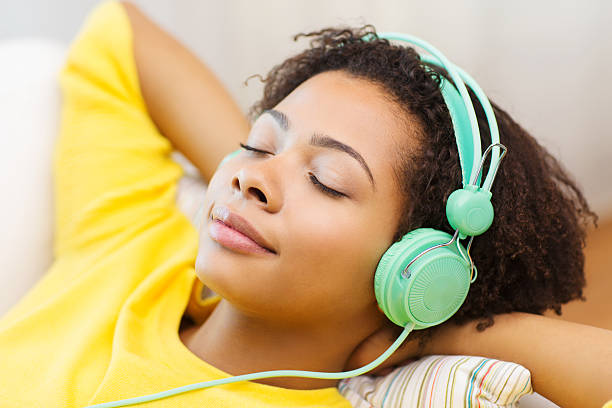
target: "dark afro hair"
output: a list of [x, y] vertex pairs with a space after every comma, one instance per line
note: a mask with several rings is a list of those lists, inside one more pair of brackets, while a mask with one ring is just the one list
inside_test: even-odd
[[[508, 149], [492, 188], [492, 203], [495, 209], [495, 218], [488, 231], [474, 239], [471, 254], [479, 272], [464, 304], [451, 319], [458, 324], [479, 318], [478, 330], [482, 330], [493, 324], [493, 315], [515, 311], [540, 314], [550, 308], [561, 315], [561, 305], [575, 299], [584, 299], [582, 291], [585, 284], [583, 247], [588, 223], [597, 223], [597, 217], [590, 209], [582, 193], [560, 163], [502, 109], [491, 101], [498, 123], [501, 141]], [[417, 52], [411, 47], [394, 45], [376, 36], [375, 28], [369, 25], [359, 28], [328, 28], [315, 32], [298, 34], [293, 38], [310, 37], [310, 48], [274, 67], [263, 80], [265, 85], [262, 99], [254, 104], [250, 111], [251, 119], [275, 106], [305, 80], [321, 72], [340, 71], [357, 78], [364, 79], [381, 87], [406, 115], [420, 136], [419, 149], [403, 152], [396, 168], [396, 178], [404, 199], [404, 214], [398, 223], [395, 239], [399, 240], [408, 231], [422, 227], [430, 227], [453, 234], [445, 214], [446, 201], [450, 193], [461, 186], [461, 169], [451, 119], [440, 91], [440, 75], [447, 75], [443, 70], [420, 62]], [[470, 89], [470, 94], [477, 114], [483, 147], [490, 144], [489, 128], [482, 108]], [[368, 41], [363, 40], [364, 35], [371, 35]]]

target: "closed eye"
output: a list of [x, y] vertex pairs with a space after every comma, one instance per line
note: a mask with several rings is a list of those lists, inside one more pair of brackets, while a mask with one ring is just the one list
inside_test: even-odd
[[[318, 180], [314, 174], [309, 173], [309, 178], [313, 185], [317, 188], [322, 192], [334, 198], [349, 197], [343, 193], [333, 189], [325, 185]], [[264, 154], [273, 155], [273, 153], [263, 150], [255, 148], [246, 144], [240, 143], [240, 147], [245, 150], [254, 152], [260, 154]]]
[[259, 149], [253, 147], [242, 143], [239, 143], [241, 148], [242, 148], [248, 151], [251, 151], [262, 154], [266, 154], [273, 155], [273, 153]]
[[320, 190], [324, 193], [332, 197], [336, 198], [343, 197], [347, 197], [346, 194], [340, 192], [330, 188], [323, 184], [318, 180], [314, 174], [310, 173], [309, 172], [309, 177], [312, 183]]

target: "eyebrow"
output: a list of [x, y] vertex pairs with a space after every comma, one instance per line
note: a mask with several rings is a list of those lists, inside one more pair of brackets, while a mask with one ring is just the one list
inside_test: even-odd
[[[376, 190], [375, 182], [371, 170], [362, 156], [355, 150], [351, 147], [327, 135], [319, 133], [315, 133], [311, 136], [310, 143], [311, 145], [338, 150], [346, 153], [356, 160], [366, 172], [373, 189]], [[288, 131], [290, 127], [290, 122], [288, 118], [284, 113], [274, 109], [264, 110], [263, 114], [270, 114], [277, 122], [283, 131]]]
[[283, 131], [288, 131], [290, 125], [288, 117], [282, 112], [278, 111], [274, 109], [268, 109], [270, 110], [266, 110], [261, 114], [270, 114], [277, 122]]

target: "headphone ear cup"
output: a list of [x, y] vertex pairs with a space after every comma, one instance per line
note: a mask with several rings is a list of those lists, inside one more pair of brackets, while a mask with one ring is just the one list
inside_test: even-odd
[[415, 323], [415, 329], [421, 329], [437, 325], [450, 318], [459, 308], [466, 298], [470, 283], [470, 265], [458, 251], [455, 244], [434, 249], [417, 259], [411, 266], [406, 277], [402, 274], [407, 265], [422, 252], [437, 245], [449, 242], [453, 237], [447, 233], [429, 228], [421, 228], [408, 233], [399, 241], [393, 244], [383, 255], [377, 267], [374, 285], [376, 298], [380, 308], [392, 322], [404, 327], [410, 322]]

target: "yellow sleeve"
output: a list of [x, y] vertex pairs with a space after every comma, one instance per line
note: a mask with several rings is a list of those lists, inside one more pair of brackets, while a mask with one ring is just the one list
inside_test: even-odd
[[172, 150], [169, 140], [161, 135], [148, 115], [139, 85], [133, 50], [133, 34], [129, 19], [123, 6], [117, 0], [106, 0], [98, 5], [89, 15], [79, 33], [71, 45], [59, 78], [63, 98], [59, 139], [54, 150], [55, 223], [54, 252], [56, 259], [69, 251], [79, 250], [102, 241], [146, 216], [175, 205], [176, 186], [183, 169], [169, 157]]
[[608, 401], [607, 404], [606, 402], [602, 408], [612, 408], [612, 400]]

